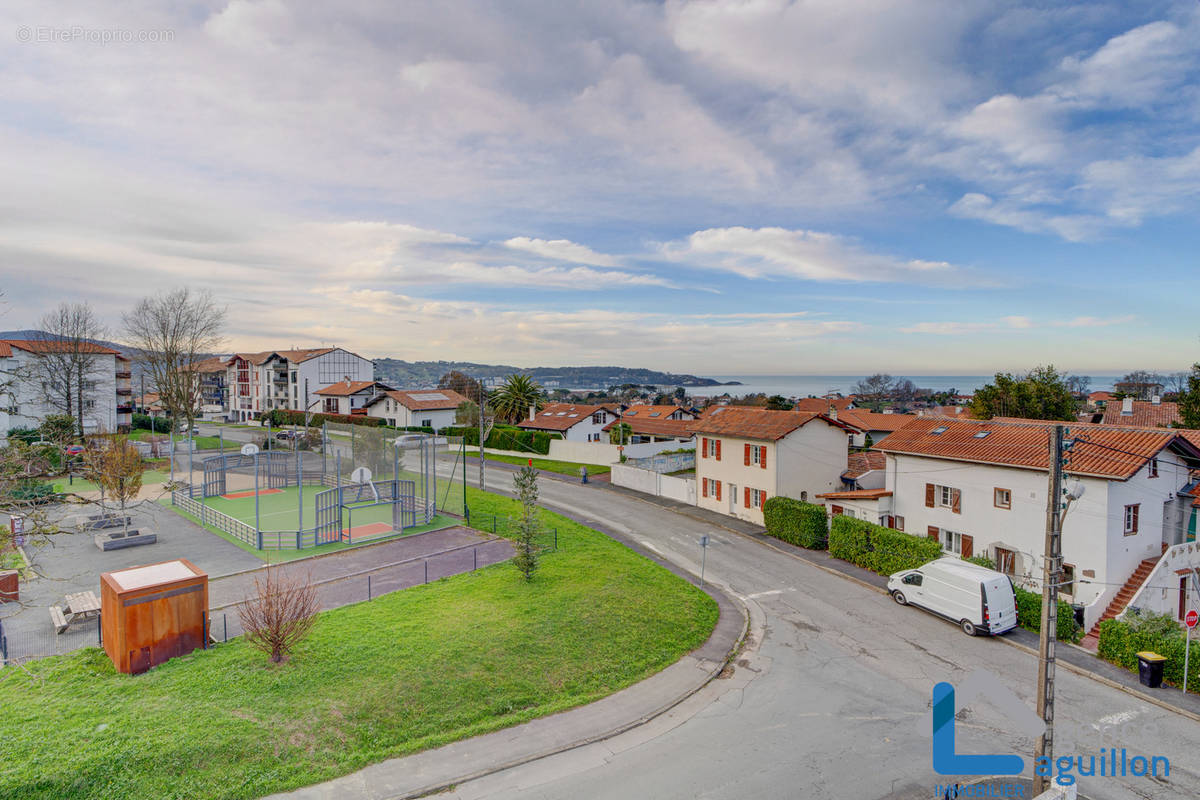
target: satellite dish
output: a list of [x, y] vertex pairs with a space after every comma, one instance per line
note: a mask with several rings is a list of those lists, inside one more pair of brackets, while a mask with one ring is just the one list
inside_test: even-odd
[[351, 475], [351, 483], [365, 484], [370, 482], [372, 478], [372, 471], [367, 467], [363, 466], [354, 469]]
[[242, 446], [240, 451], [242, 455], [249, 456], [255, 456], [259, 451], [259, 447], [251, 442]]

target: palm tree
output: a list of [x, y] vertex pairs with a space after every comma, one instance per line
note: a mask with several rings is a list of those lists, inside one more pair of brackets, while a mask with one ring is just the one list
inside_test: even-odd
[[511, 423], [521, 420], [528, 412], [531, 406], [540, 407], [542, 403], [542, 388], [527, 374], [511, 374], [490, 398], [490, 402], [497, 417]]

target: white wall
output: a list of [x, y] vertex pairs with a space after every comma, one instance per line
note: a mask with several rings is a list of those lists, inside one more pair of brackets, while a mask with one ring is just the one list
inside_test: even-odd
[[[551, 439], [548, 457], [557, 460], [579, 463], [608, 464], [620, 461], [621, 450], [618, 445], [609, 444], [605, 441], [597, 442], [575, 441]], [[624, 454], [630, 458], [647, 457], [666, 450], [675, 450], [689, 445], [676, 441], [665, 441], [624, 446]]]
[[690, 505], [695, 505], [697, 500], [697, 485], [694, 479], [676, 477], [619, 464], [614, 464], [611, 469], [610, 481], [615, 485], [652, 495], [666, 497]]
[[[1179, 604], [1179, 585], [1181, 576], [1178, 571], [1200, 568], [1200, 545], [1196, 542], [1187, 542], [1171, 547], [1163, 556], [1128, 605], [1157, 613], [1168, 613], [1178, 618]], [[1200, 600], [1195, 591], [1195, 578], [1193, 577], [1193, 588], [1186, 602], [1185, 609], [1200, 609]]]

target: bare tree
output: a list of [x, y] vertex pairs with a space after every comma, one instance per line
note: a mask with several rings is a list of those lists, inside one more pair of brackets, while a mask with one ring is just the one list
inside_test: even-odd
[[151, 377], [163, 408], [176, 427], [182, 419], [190, 430], [194, 422], [198, 407], [200, 376], [196, 369], [198, 362], [221, 346], [226, 310], [216, 304], [210, 292], [182, 287], [142, 299], [123, 319], [126, 336], [145, 372]]
[[856, 400], [862, 400], [864, 404], [869, 404], [877, 406], [883, 401], [891, 398], [895, 391], [897, 382], [891, 375], [878, 373], [865, 378], [854, 385], [852, 391], [856, 396]]
[[1164, 379], [1166, 386], [1166, 393], [1178, 396], [1188, 391], [1189, 383], [1190, 373], [1186, 371], [1177, 371], [1165, 375]]
[[141, 490], [144, 466], [141, 455], [131, 443], [123, 438], [109, 438], [105, 441], [96, 436], [90, 443], [89, 451], [95, 449], [98, 453], [96, 460], [96, 483], [101, 489], [101, 509], [104, 514], [103, 497], [105, 493], [120, 505], [123, 530], [128, 531], [127, 505], [129, 501], [135, 499]]
[[264, 575], [255, 576], [255, 592], [238, 607], [238, 613], [247, 641], [269, 655], [271, 662], [282, 662], [310, 632], [316, 621], [320, 606], [316, 591], [309, 576], [287, 576], [281, 573], [280, 568], [268, 566]]
[[36, 352], [30, 362], [28, 379], [40, 394], [46, 405], [58, 412], [74, 417], [78, 435], [82, 438], [88, 405], [95, 390], [102, 355], [111, 352], [95, 341], [107, 335], [107, 330], [88, 303], [63, 303], [39, 320], [39, 332], [32, 345]]

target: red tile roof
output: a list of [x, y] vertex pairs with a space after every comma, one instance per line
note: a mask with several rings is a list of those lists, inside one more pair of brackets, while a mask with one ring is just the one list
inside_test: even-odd
[[552, 403], [546, 405], [542, 410], [537, 412], [535, 419], [531, 421], [527, 417], [518, 423], [518, 427], [540, 430], [564, 431], [582, 422], [589, 421], [592, 414], [602, 411], [613, 412], [600, 406], [560, 403]]
[[680, 438], [690, 437], [692, 428], [697, 424], [696, 420], [689, 419], [679, 420], [673, 420], [662, 418], [647, 418], [637, 416], [633, 417], [623, 417], [609, 423], [602, 430], [609, 431], [621, 423], [629, 425], [631, 432], [637, 435], [666, 436]]
[[376, 381], [341, 381], [317, 390], [314, 394], [327, 397], [334, 396], [350, 396], [377, 386], [381, 392], [389, 390], [390, 387]]
[[863, 431], [885, 431], [892, 432], [902, 427], [915, 417], [915, 415], [905, 414], [883, 414], [855, 408], [837, 412], [837, 419], [847, 423]]
[[273, 356], [277, 356], [290, 362], [300, 363], [331, 352], [340, 348], [329, 347], [300, 349], [264, 351], [255, 353], [237, 353], [230, 357], [226, 363], [236, 358], [241, 358], [255, 365], [261, 365]]
[[695, 416], [689, 409], [680, 406], [670, 405], [651, 405], [647, 404], [639, 405], [629, 405], [622, 414], [623, 417], [637, 417], [655, 419], [667, 419], [672, 413], [681, 412], [689, 419]]
[[796, 411], [826, 413], [831, 406], [839, 411], [847, 409], [853, 402], [853, 398], [805, 398], [798, 401], [792, 410]]
[[192, 367], [193, 371], [199, 373], [205, 373], [224, 372], [227, 367], [226, 359], [216, 357], [212, 357], [192, 363]]
[[817, 494], [816, 497], [822, 499], [842, 499], [846, 500], [861, 499], [878, 499], [884, 497], [888, 497], [893, 495], [893, 491], [882, 489], [867, 489], [865, 490], [853, 490], [841, 491]]
[[[71, 352], [72, 343], [50, 340], [3, 340], [3, 343], [10, 346], [10, 356], [12, 347], [33, 353], [56, 352]], [[106, 355], [120, 355], [119, 351], [91, 342], [83, 342], [79, 344], [78, 352], [92, 353]]]
[[6, 358], [12, 356], [12, 348], [6, 341], [0, 340], [0, 357], [4, 357]]
[[693, 433], [722, 434], [738, 438], [774, 441], [783, 438], [795, 430], [816, 419], [848, 431], [853, 429], [824, 415], [813, 412], [779, 411], [751, 407], [729, 406], [694, 423], [692, 427]]
[[463, 403], [467, 402], [467, 398], [450, 389], [432, 389], [428, 390], [392, 390], [385, 392], [386, 396], [412, 411], [425, 410], [438, 410], [455, 409]]
[[851, 452], [848, 456], [848, 468], [841, 476], [851, 479], [856, 479], [870, 471], [881, 470], [886, 467], [886, 456], [881, 452], [873, 450]]
[[[1049, 454], [1048, 429], [1054, 422], [1031, 420], [956, 420], [934, 417], [918, 417], [875, 447], [882, 452], [1041, 470], [1048, 469]], [[1169, 447], [1191, 459], [1200, 461], [1200, 448], [1176, 431], [1165, 429], [1132, 428], [1066, 423], [1080, 439], [1070, 453], [1069, 474], [1125, 480], [1132, 476], [1152, 457]]]
[[1182, 422], [1176, 402], [1162, 402], [1155, 404], [1150, 401], [1135, 400], [1132, 404], [1132, 415], [1126, 415], [1122, 413], [1123, 401], [1109, 401], [1105, 407], [1102, 424], [1144, 427], [1167, 427]]

